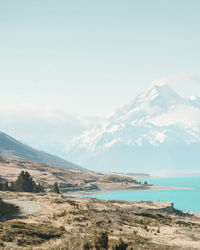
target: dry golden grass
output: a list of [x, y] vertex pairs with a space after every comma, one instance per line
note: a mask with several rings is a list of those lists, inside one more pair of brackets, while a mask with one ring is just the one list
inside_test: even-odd
[[[168, 249], [183, 249], [187, 250], [192, 249], [199, 249], [200, 239], [200, 219], [193, 217], [179, 215], [176, 210], [171, 209], [169, 214], [169, 209], [170, 203], [142, 202], [136, 203], [136, 202], [104, 201], [95, 199], [83, 198], [61, 197], [55, 194], [30, 194], [22, 193], [18, 194], [9, 192], [5, 193], [1, 192], [6, 199], [17, 199], [28, 201], [36, 202], [42, 206], [39, 212], [23, 219], [17, 219], [7, 222], [1, 222], [1, 227], [5, 229], [0, 232], [0, 239], [5, 233], [7, 228], [7, 236], [9, 240], [9, 232], [11, 232], [13, 241], [4, 241], [5, 249], [49, 249], [53, 250], [62, 249], [78, 250], [91, 249], [98, 249], [106, 238], [105, 233], [107, 236], [108, 249], [121, 249], [116, 247], [127, 246], [126, 250], [135, 249], [157, 249], [161, 250]], [[12, 225], [18, 225], [13, 230]], [[33, 238], [32, 242], [29, 236]]]

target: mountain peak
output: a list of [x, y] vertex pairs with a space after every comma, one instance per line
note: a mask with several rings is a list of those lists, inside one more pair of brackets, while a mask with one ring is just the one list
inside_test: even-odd
[[156, 98], [156, 97], [160, 97], [166, 99], [176, 98], [180, 98], [180, 96], [167, 84], [159, 85], [161, 84], [154, 84], [148, 89], [144, 92], [143, 92], [141, 96], [145, 97], [152, 100]]
[[[130, 169], [137, 167], [144, 169], [150, 167], [160, 169], [160, 167], [165, 165], [166, 169], [182, 166], [188, 167], [191, 157], [195, 158], [197, 163], [194, 168], [199, 167], [200, 129], [200, 98], [190, 98], [183, 97], [167, 84], [160, 84], [156, 82], [145, 91], [139, 95], [129, 104], [121, 107], [115, 112], [107, 118], [107, 122], [102, 126], [97, 127], [90, 131], [74, 139], [72, 144], [69, 147], [69, 152], [72, 160], [77, 159], [79, 164], [84, 164], [91, 169], [95, 166], [102, 170], [113, 169], [119, 168], [120, 170], [125, 166]], [[191, 152], [191, 155], [187, 155], [187, 152]]]
[[135, 121], [136, 123], [145, 121], [145, 120], [150, 118], [151, 117], [159, 114], [162, 112], [166, 112], [173, 108], [175, 106], [186, 102], [186, 99], [178, 95], [168, 84], [164, 84], [154, 83], [146, 90], [140, 94], [131, 102], [128, 105], [122, 106], [109, 116], [108, 115], [108, 120], [111, 122], [117, 122], [122, 121], [131, 122]]

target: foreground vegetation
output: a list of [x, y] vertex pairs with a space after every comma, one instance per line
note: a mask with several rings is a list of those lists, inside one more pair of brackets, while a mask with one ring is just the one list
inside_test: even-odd
[[17, 246], [25, 247], [33, 245], [37, 245], [54, 238], [58, 238], [63, 234], [64, 230], [63, 228], [57, 228], [51, 225], [46, 224], [34, 223], [27, 223], [20, 221], [7, 221], [5, 222], [0, 222], [0, 246], [6, 246], [6, 243], [11, 243], [11, 245], [14, 241]]
[[[69, 250], [107, 250], [138, 250], [143, 249], [154, 250], [164, 250], [169, 249], [180, 250], [199, 249], [200, 241], [200, 219], [191, 217], [175, 210], [171, 203], [157, 202], [137, 202], [105, 201], [88, 198], [81, 198], [63, 197], [60, 193], [59, 189], [67, 191], [110, 190], [138, 188], [148, 188], [151, 186], [146, 183], [142, 184], [138, 183], [129, 177], [112, 174], [107, 175], [95, 173], [66, 170], [57, 169], [37, 163], [13, 159], [5, 159], [0, 167], [2, 188], [5, 191], [0, 191], [0, 206], [1, 216], [15, 212], [17, 208], [2, 201], [5, 200], [17, 200], [24, 201], [32, 206], [36, 203], [42, 208], [36, 213], [23, 218], [17, 218], [10, 220], [0, 222], [0, 249], [32, 249]], [[48, 192], [43, 192], [43, 186]], [[40, 188], [37, 187], [40, 185], [35, 183], [41, 183]]]
[[95, 199], [63, 197], [53, 193], [43, 194], [35, 194], [3, 192], [0, 195], [7, 199], [18, 199], [27, 201], [36, 202], [41, 205], [41, 210], [37, 213], [23, 219], [17, 219], [6, 221], [0, 223], [0, 244], [6, 249], [40, 249], [63, 250], [82, 250], [91, 249], [96, 250], [101, 249], [128, 250], [153, 249], [162, 250], [171, 249], [180, 250], [199, 249], [200, 239], [200, 219], [191, 217], [175, 210], [170, 203], [138, 202], [104, 201]]

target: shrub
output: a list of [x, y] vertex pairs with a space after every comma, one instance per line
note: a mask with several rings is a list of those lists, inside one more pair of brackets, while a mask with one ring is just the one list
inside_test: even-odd
[[117, 245], [112, 249], [115, 250], [126, 250], [128, 246], [128, 244], [123, 242], [123, 241], [120, 237], [120, 241], [119, 245]]
[[108, 250], [108, 233], [106, 232], [102, 232], [98, 235], [100, 236], [96, 236], [95, 241], [95, 246], [96, 250]]
[[58, 184], [59, 183], [55, 182], [51, 190], [52, 192], [57, 193], [59, 194], [60, 192], [58, 185]]

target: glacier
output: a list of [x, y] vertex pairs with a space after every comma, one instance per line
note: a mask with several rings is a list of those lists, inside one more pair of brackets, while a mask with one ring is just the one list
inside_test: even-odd
[[77, 163], [91, 170], [106, 171], [119, 171], [138, 172], [145, 171], [152, 174], [171, 173], [179, 173], [200, 172], [200, 97], [193, 96], [190, 98], [182, 97], [167, 84], [159, 85], [155, 84], [140, 94], [130, 103], [117, 109], [116, 111], [106, 118], [104, 123], [96, 126], [76, 137], [67, 145], [67, 157]]

